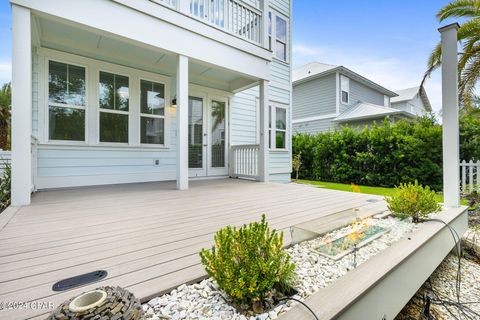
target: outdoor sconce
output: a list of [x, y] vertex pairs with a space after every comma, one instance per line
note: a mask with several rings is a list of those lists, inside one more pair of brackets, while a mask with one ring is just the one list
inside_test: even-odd
[[176, 108], [177, 106], [177, 99], [175, 98], [173, 98], [171, 102], [171, 106], [172, 108]]

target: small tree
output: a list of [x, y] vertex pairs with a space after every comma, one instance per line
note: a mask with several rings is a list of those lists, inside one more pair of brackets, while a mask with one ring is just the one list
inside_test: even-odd
[[398, 217], [398, 218], [403, 219], [411, 217], [414, 223], [420, 222], [422, 218], [426, 217], [429, 214], [440, 211], [442, 207], [436, 202], [436, 193], [427, 186], [424, 187], [418, 184], [418, 180], [414, 183], [402, 184], [398, 187], [395, 188], [396, 194], [390, 197], [388, 196], [384, 198], [388, 204], [388, 209]]
[[298, 181], [299, 177], [299, 172], [302, 165], [301, 154], [301, 152], [299, 152], [299, 153], [293, 156], [292, 161], [292, 167], [295, 172], [296, 181]]
[[262, 220], [239, 228], [229, 226], [218, 231], [215, 235], [215, 244], [211, 250], [203, 249], [200, 253], [201, 260], [207, 273], [216, 281], [219, 286], [236, 305], [243, 308], [251, 308], [258, 310], [260, 304], [260, 311], [263, 302], [268, 294], [275, 288], [284, 292], [291, 287], [294, 276], [294, 263], [290, 262], [290, 258], [287, 253], [282, 250], [283, 242], [283, 234], [270, 229], [263, 214]]

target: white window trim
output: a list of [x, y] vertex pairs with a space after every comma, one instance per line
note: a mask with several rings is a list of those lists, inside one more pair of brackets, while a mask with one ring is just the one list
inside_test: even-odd
[[[350, 101], [350, 85], [349, 87], [350, 80], [349, 78], [343, 75], [340, 75], [340, 100], [342, 104], [344, 104], [349, 105]], [[346, 92], [347, 94], [347, 99], [348, 100], [344, 101], [343, 96], [343, 92]]]
[[[137, 130], [139, 144], [143, 147], [165, 147], [167, 144], [167, 129], [166, 125], [167, 121], [167, 114], [170, 101], [167, 100], [167, 84], [161, 81], [156, 80], [149, 77], [142, 77], [140, 76], [138, 80], [138, 105], [139, 103], [138, 111], [139, 117], [138, 115], [137, 120], [138, 132]], [[165, 103], [164, 110], [164, 114], [162, 115], [146, 114], [141, 112], [141, 82], [142, 80], [156, 83], [164, 85], [164, 97]], [[163, 139], [164, 143], [162, 144], [150, 144], [141, 142], [141, 117], [155, 118], [164, 119], [164, 131], [163, 135], [164, 135]]]
[[[290, 24], [289, 22], [289, 18], [278, 12], [272, 8], [270, 8], [271, 18], [272, 16], [271, 25], [271, 34], [268, 35], [271, 40], [270, 41], [271, 45], [270, 50], [272, 50], [272, 55], [273, 59], [280, 61], [284, 63], [288, 63], [290, 58], [289, 51], [289, 28]], [[285, 44], [285, 60], [281, 59], [276, 56], [276, 45], [277, 41], [276, 32], [276, 20], [277, 16], [285, 21], [286, 25], [286, 42], [279, 40], [281, 43]]]
[[[134, 148], [164, 150], [169, 149], [171, 140], [170, 126], [176, 111], [170, 106], [171, 96], [170, 87], [171, 81], [170, 77], [133, 68], [93, 59], [45, 48], [38, 48], [39, 64], [43, 68], [38, 71], [43, 74], [39, 82], [39, 94], [38, 109], [39, 125], [43, 124], [43, 128], [39, 128], [39, 144], [53, 146], [72, 146], [124, 148]], [[50, 60], [83, 67], [86, 69], [86, 98], [85, 121], [85, 141], [49, 140], [49, 125], [48, 78], [49, 70], [48, 65]], [[99, 143], [99, 71], [104, 71], [129, 77], [129, 143], [113, 143], [107, 142]], [[165, 129], [165, 145], [153, 144], [140, 144], [139, 125], [140, 103], [139, 99], [140, 95], [139, 78], [165, 84], [165, 97], [166, 101], [164, 131]]]
[[390, 97], [386, 95], [384, 95], [384, 106], [387, 107], [391, 107], [391, 104]]
[[[268, 103], [271, 108], [271, 112], [270, 116], [271, 122], [271, 128], [269, 128], [270, 150], [273, 151], [288, 151], [289, 149], [288, 140], [289, 142], [289, 128], [288, 121], [289, 117], [288, 112], [288, 106], [283, 104], [277, 103]], [[285, 109], [286, 115], [286, 129], [276, 129], [276, 112], [277, 108]], [[285, 132], [285, 148], [276, 148], [276, 131]]]
[[[44, 70], [44, 83], [45, 89], [44, 102], [45, 106], [44, 111], [44, 116], [45, 120], [44, 123], [45, 127], [43, 132], [44, 138], [48, 143], [65, 145], [63, 144], [81, 145], [85, 145], [88, 138], [88, 105], [89, 97], [88, 78], [89, 74], [88, 65], [66, 59], [56, 58], [52, 58], [48, 57], [45, 59]], [[49, 76], [50, 70], [49, 65], [50, 61], [62, 63], [76, 66], [85, 68], [85, 105], [83, 106], [74, 105], [58, 103], [50, 103], [49, 98]], [[84, 139], [83, 141], [69, 140], [60, 140], [50, 139], [50, 130], [49, 132], [50, 125], [49, 118], [50, 106], [83, 110], [85, 111], [85, 127]], [[41, 102], [43, 101], [39, 101], [39, 110]]]

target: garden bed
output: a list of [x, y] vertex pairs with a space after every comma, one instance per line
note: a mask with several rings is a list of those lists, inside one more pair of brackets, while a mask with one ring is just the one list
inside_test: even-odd
[[[334, 239], [338, 239], [347, 236], [356, 230], [354, 224], [334, 231], [312, 240], [302, 242], [286, 249], [292, 260], [296, 265], [297, 280], [295, 287], [298, 293], [294, 298], [303, 300], [314, 294], [322, 288], [331, 284], [346, 274], [356, 266], [360, 265], [412, 232], [417, 229], [417, 225], [391, 217], [383, 219], [377, 219], [371, 218], [364, 221], [369, 226], [375, 226], [389, 231], [371, 239], [359, 246], [352, 252], [346, 254], [336, 260], [324, 256], [315, 251], [320, 246], [330, 242]], [[168, 294], [153, 299], [143, 306], [146, 314], [146, 319], [238, 319], [275, 319], [291, 308], [294, 303], [290, 301], [278, 305], [268, 312], [256, 315], [239, 313], [235, 307], [231, 305], [223, 292], [219, 290], [215, 282], [210, 279], [205, 279], [199, 283], [188, 285], [182, 285]]]

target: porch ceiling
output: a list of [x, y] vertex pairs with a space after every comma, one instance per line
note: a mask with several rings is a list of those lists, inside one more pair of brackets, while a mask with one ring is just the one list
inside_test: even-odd
[[[121, 65], [169, 76], [174, 76], [176, 72], [176, 54], [158, 48], [146, 46], [142, 44], [135, 45], [125, 39], [99, 31], [78, 26], [71, 23], [41, 15], [34, 18], [38, 45], [47, 48]], [[189, 78], [191, 83], [221, 90], [232, 92], [254, 85], [258, 80], [239, 73], [202, 62], [190, 59], [189, 68]]]

